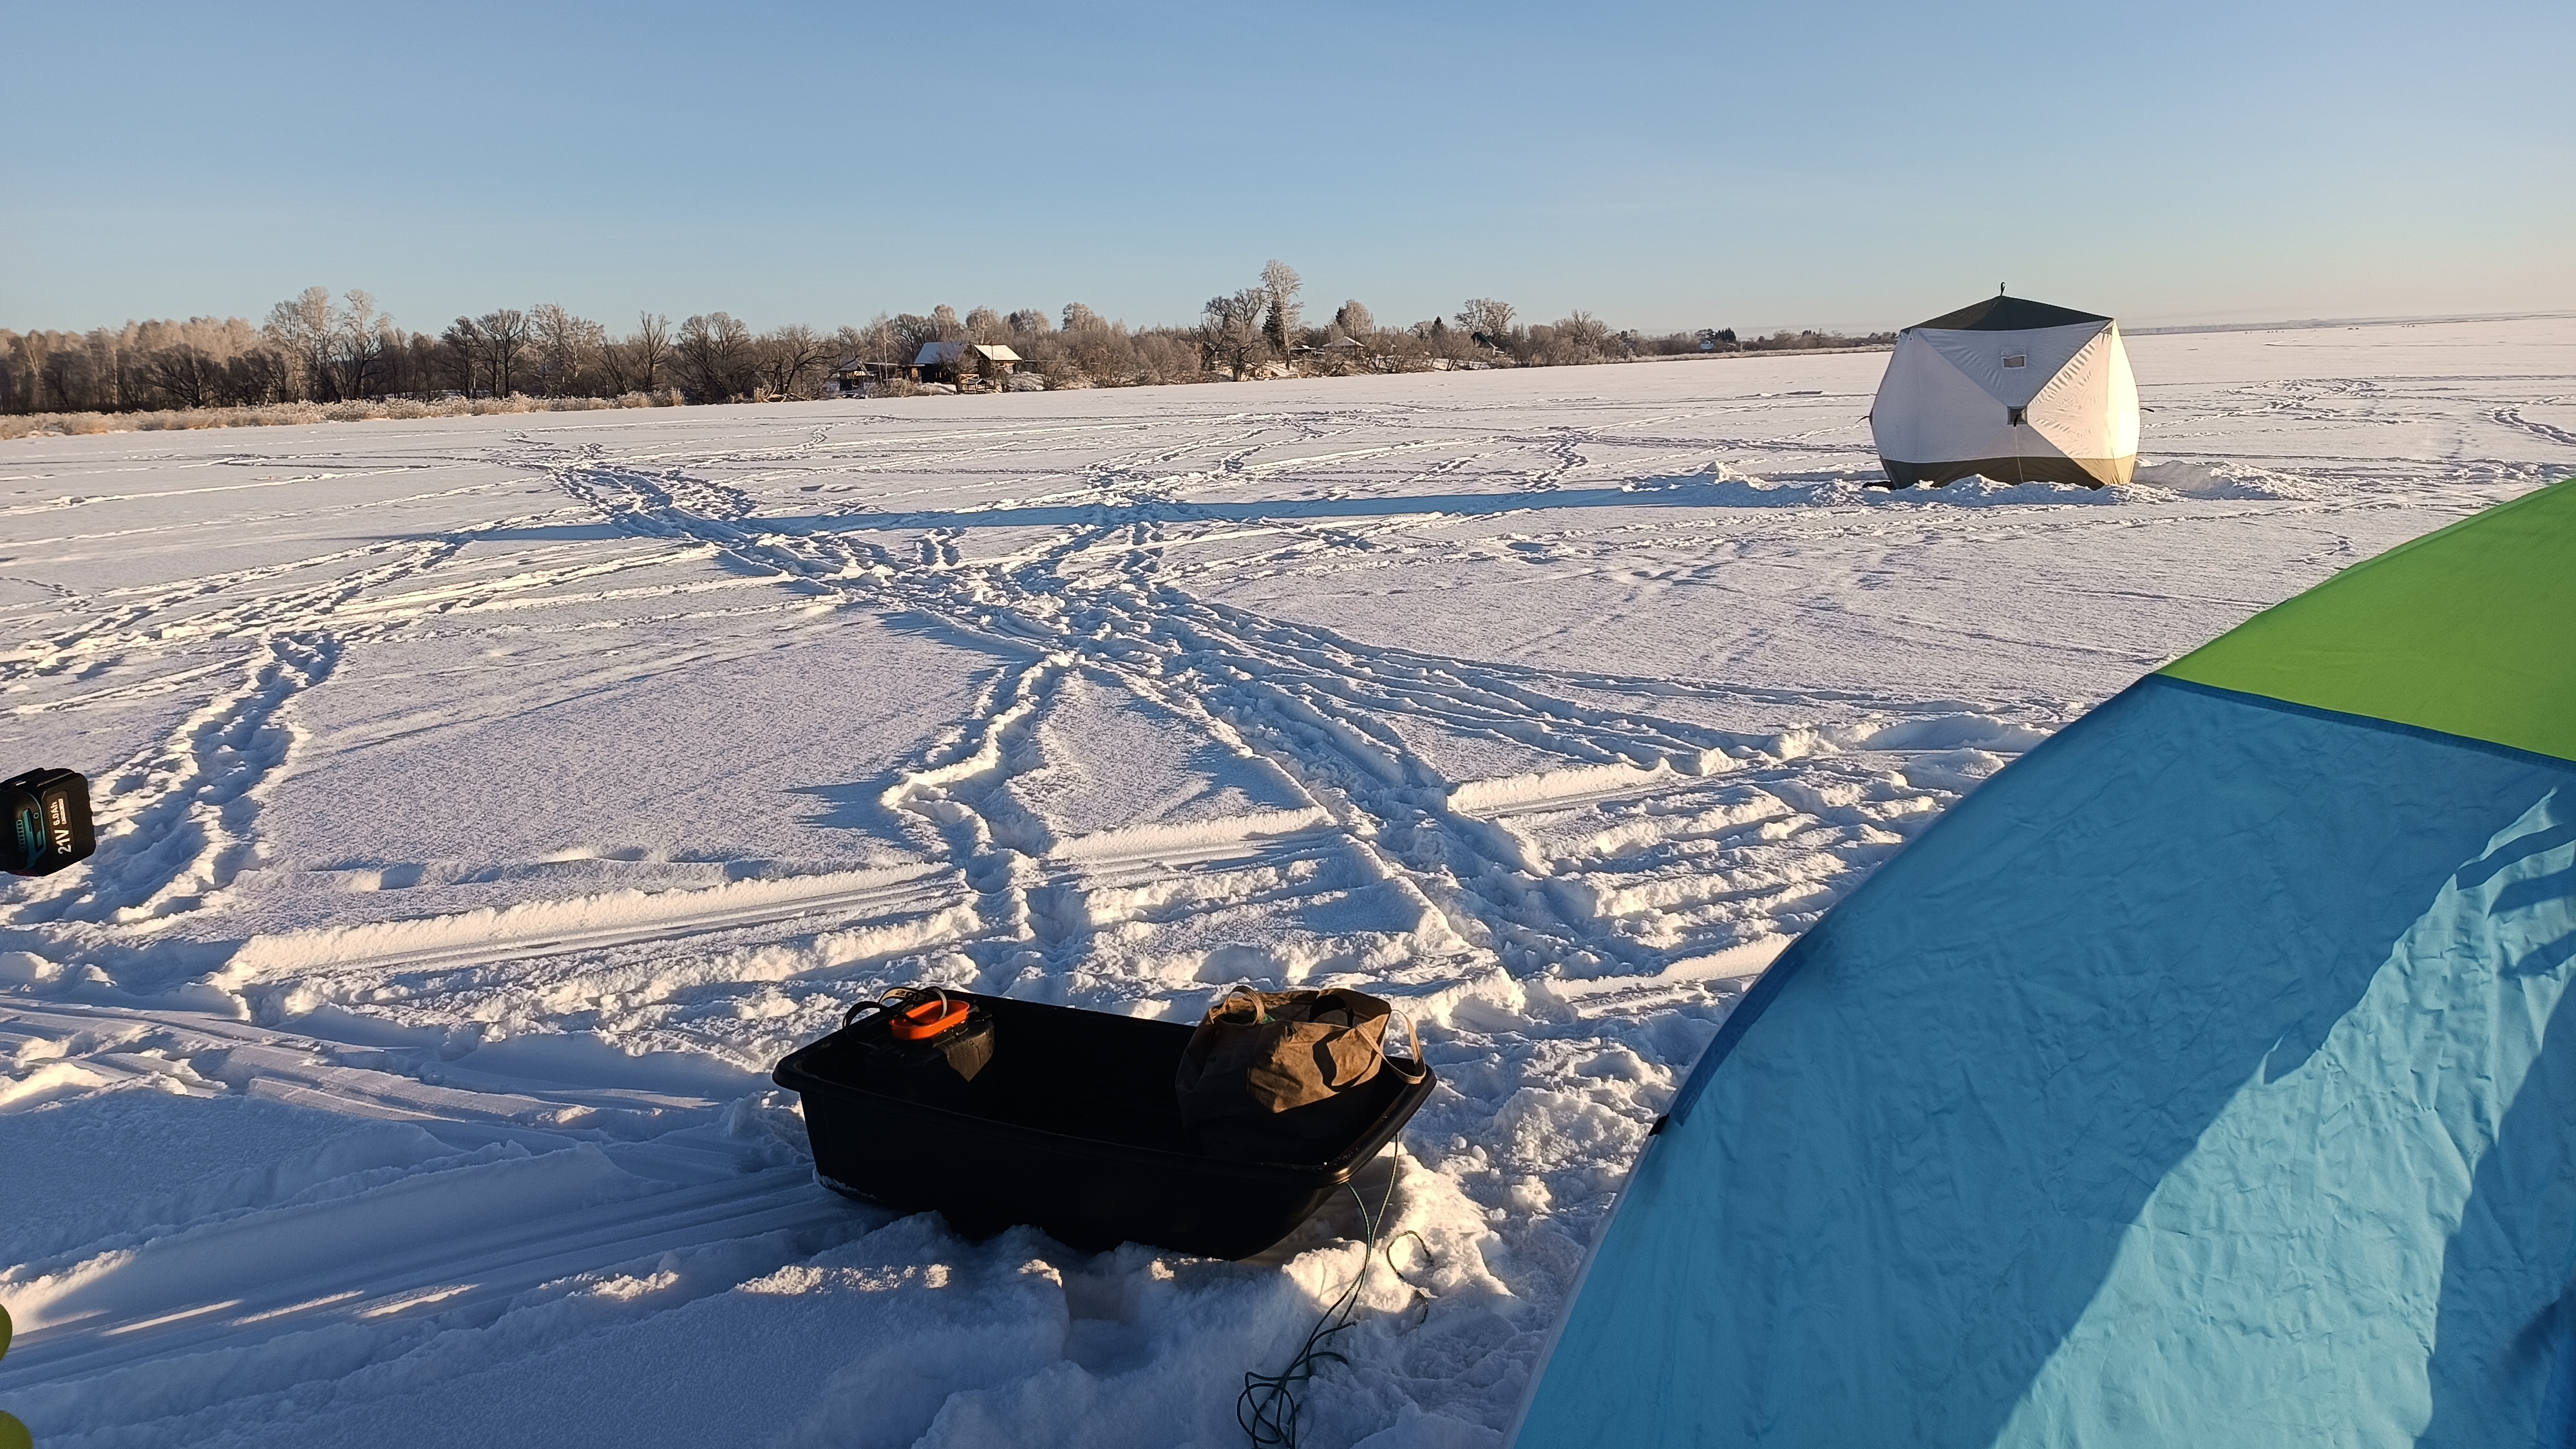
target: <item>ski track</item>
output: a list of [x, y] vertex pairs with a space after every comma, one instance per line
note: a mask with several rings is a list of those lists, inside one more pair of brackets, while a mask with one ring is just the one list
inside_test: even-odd
[[[759, 1322], [801, 1300], [888, 1325], [770, 1363], [714, 1361], [753, 1442], [1226, 1442], [1238, 1372], [1272, 1358], [1358, 1264], [1343, 1206], [1255, 1265], [1199, 1264], [1133, 1248], [1092, 1260], [1022, 1231], [980, 1247], [817, 1190], [792, 1100], [761, 1077], [851, 1000], [911, 980], [1186, 1020], [1234, 983], [1366, 985], [1403, 1005], [1446, 1083], [1406, 1134], [1394, 1219], [1422, 1254], [1377, 1277], [1307, 1429], [1316, 1444], [1493, 1444], [1628, 1160], [1689, 1063], [1767, 960], [1946, 805], [2179, 643], [2146, 627], [2186, 588], [2218, 628], [2360, 556], [2576, 467], [2565, 369], [2411, 376], [2321, 352], [2317, 375], [2150, 383], [2150, 432], [2173, 440], [2130, 491], [1957, 487], [1941, 497], [1865, 494], [1870, 357], [1269, 388], [1201, 388], [897, 408], [694, 409], [679, 418], [294, 431], [252, 440], [15, 444], [0, 681], [20, 748], [50, 755], [98, 728], [101, 851], [83, 870], [0, 890], [0, 1146], [147, 1141], [168, 1122], [241, 1152], [61, 1199], [34, 1189], [0, 1281], [21, 1328], [0, 1395], [50, 1445], [330, 1441], [334, 1423], [434, 1424], [537, 1353], [610, 1375], [670, 1324]], [[888, 628], [959, 661], [972, 686], [907, 754], [826, 784], [873, 854], [748, 859], [626, 847], [449, 859], [281, 855], [265, 813], [333, 785], [311, 762], [400, 749], [462, 708], [502, 722], [635, 682], [779, 661]], [[1919, 559], [2080, 558], [2047, 586], [2108, 622], [2044, 645], [2080, 685], [1843, 685], [1779, 670], [1638, 669], [1592, 657], [1603, 610], [1652, 633], [1662, 610], [1721, 609], [1741, 661], [1791, 643], [1897, 648], [1862, 606]], [[371, 689], [395, 650], [589, 644], [317, 734], [312, 701]], [[1443, 590], [1514, 578], [1515, 650], [1448, 648]], [[1940, 647], [2009, 658], [2049, 632], [2010, 610], [1938, 629]], [[174, 532], [272, 543], [191, 574], [136, 542]], [[2212, 549], [2259, 535], [2283, 578], [2189, 574]], [[871, 1419], [850, 1386], [923, 1374], [941, 1387]], [[513, 1429], [534, 1444], [616, 1437], [566, 1420]], [[1330, 628], [1304, 600], [1377, 601]], [[905, 1358], [919, 1332], [959, 1347], [936, 1363]], [[1808, 592], [1762, 592], [1785, 558]], [[114, 1162], [57, 1156], [75, 1185]]]

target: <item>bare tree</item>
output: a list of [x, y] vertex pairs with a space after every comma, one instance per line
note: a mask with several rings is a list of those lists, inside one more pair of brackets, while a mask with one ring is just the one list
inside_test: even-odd
[[[1111, 322], [1083, 303], [1068, 303], [1062, 311], [1062, 361], [1048, 369], [1050, 384], [1080, 382], [1104, 385], [1124, 385], [1149, 368], [1124, 326]], [[1190, 348], [1194, 365], [1198, 361], [1198, 349]]]
[[1566, 364], [1594, 363], [1604, 359], [1610, 335], [1608, 326], [1579, 308], [1553, 326], [1556, 361]]
[[1154, 384], [1176, 383], [1200, 380], [1205, 377], [1204, 344], [1193, 346], [1188, 333], [1159, 329], [1130, 340], [1122, 332], [1119, 337], [1133, 359], [1134, 379]]
[[833, 341], [799, 323], [779, 328], [757, 339], [755, 368], [763, 389], [772, 398], [784, 399], [811, 396], [814, 376], [830, 359]]
[[470, 397], [476, 395], [487, 352], [486, 344], [481, 328], [471, 318], [459, 317], [442, 333], [441, 340], [449, 350], [448, 362], [457, 389]]
[[335, 346], [333, 309], [327, 288], [315, 286], [273, 307], [261, 331], [290, 360], [295, 371], [295, 386], [315, 400], [324, 400], [333, 387], [331, 367]]
[[447, 350], [440, 338], [427, 333], [408, 333], [400, 350], [398, 374], [391, 380], [390, 389], [423, 395], [430, 393], [446, 368], [445, 357]]
[[214, 405], [225, 379], [225, 368], [203, 348], [192, 344], [180, 343], [152, 353], [149, 368], [151, 381], [175, 407], [200, 408]]
[[346, 292], [342, 308], [332, 316], [333, 350], [340, 369], [343, 395], [354, 398], [381, 395], [384, 356], [398, 341], [391, 318], [377, 312], [372, 294], [358, 288]]
[[1210, 361], [1225, 368], [1233, 379], [1242, 381], [1265, 356], [1270, 348], [1262, 326], [1262, 315], [1271, 302], [1271, 293], [1264, 287], [1250, 287], [1229, 296], [1214, 297], [1206, 303], [1200, 332], [1203, 346]]
[[[933, 343], [1015, 348], [1026, 371], [1065, 387], [1250, 378], [1271, 358], [1322, 344], [1316, 370], [1421, 370], [1503, 352], [1519, 364], [1561, 364], [1733, 348], [1759, 351], [1889, 343], [1889, 334], [1850, 337], [1810, 331], [1739, 340], [1733, 330], [1616, 334], [1584, 311], [1532, 326], [1497, 298], [1472, 298], [1458, 314], [1399, 329], [1382, 326], [1356, 298], [1334, 310], [1329, 327], [1303, 328], [1298, 317], [1302, 282], [1294, 268], [1273, 259], [1256, 285], [1208, 301], [1196, 326], [1131, 328], [1076, 302], [1063, 306], [1060, 331], [1042, 311], [938, 307], [929, 315], [881, 316], [825, 337], [795, 325], [758, 336], [723, 312], [695, 315], [679, 330], [658, 314], [642, 313], [631, 336], [612, 342], [600, 326], [553, 305], [458, 318], [439, 335], [404, 333], [359, 289], [334, 298], [317, 286], [273, 307], [259, 328], [242, 319], [150, 320], [82, 332], [0, 333], [0, 411], [199, 407], [426, 392], [446, 382], [477, 396], [529, 390], [555, 396], [604, 394], [685, 384], [699, 401], [811, 395], [822, 364], [843, 356], [893, 370], [912, 363]], [[933, 364], [941, 376], [991, 376], [998, 366], [972, 353]]]
[[896, 356], [904, 340], [897, 330], [894, 320], [881, 312], [864, 326], [856, 328], [844, 327], [836, 336], [837, 345], [845, 355], [854, 359], [884, 365], [908, 364], [909, 358]]
[[635, 371], [630, 362], [629, 343], [605, 337], [604, 328], [597, 354], [599, 377], [606, 395], [620, 395], [639, 390]]
[[530, 339], [526, 315], [517, 309], [499, 309], [472, 320], [458, 319], [475, 336], [480, 348], [479, 358], [484, 380], [495, 397], [511, 396], [516, 390], [520, 365]]
[[946, 312], [948, 323], [955, 323], [953, 309], [941, 307], [930, 318], [908, 313], [895, 316], [888, 326], [898, 354], [892, 360], [899, 366], [912, 366], [926, 345], [934, 342], [953, 339], [953, 335], [945, 329], [938, 313]]
[[45, 380], [51, 349], [49, 340], [41, 331], [17, 337], [12, 344], [13, 360], [27, 378], [26, 394], [28, 399], [26, 410], [33, 411], [43, 408]]
[[1261, 288], [1266, 297], [1268, 312], [1263, 324], [1263, 331], [1271, 346], [1280, 357], [1286, 358], [1297, 340], [1299, 329], [1299, 305], [1296, 299], [1303, 283], [1295, 269], [1282, 261], [1274, 259], [1265, 264]]
[[[59, 406], [66, 408], [78, 408], [87, 404], [86, 392], [80, 372], [80, 354], [75, 346], [56, 346], [48, 352], [40, 372], [44, 387], [49, 387]], [[69, 334], [62, 334], [64, 341], [76, 343], [77, 339]]]
[[235, 403], [264, 403], [287, 400], [292, 394], [292, 378], [290, 365], [284, 355], [275, 348], [263, 345], [232, 358], [227, 368], [227, 392]]
[[653, 390], [671, 359], [668, 318], [660, 314], [641, 312], [635, 330], [621, 343], [602, 345], [601, 359], [612, 386], [620, 393]]
[[1469, 300], [1455, 318], [1458, 327], [1478, 337], [1488, 345], [1500, 349], [1512, 338], [1515, 311], [1509, 304], [1493, 299], [1478, 298]]
[[675, 363], [687, 387], [702, 401], [719, 401], [749, 393], [750, 383], [747, 375], [753, 338], [746, 325], [722, 311], [689, 317], [682, 323], [675, 344]]
[[546, 396], [563, 396], [585, 391], [592, 374], [601, 361], [607, 345], [605, 327], [594, 321], [576, 316], [557, 304], [547, 303], [530, 309], [529, 322], [536, 372]]

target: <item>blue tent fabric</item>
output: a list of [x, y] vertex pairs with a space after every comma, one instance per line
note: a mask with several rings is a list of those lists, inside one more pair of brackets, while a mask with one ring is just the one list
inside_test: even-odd
[[2563, 1442], [2576, 1394], [2576, 1314], [2565, 1299], [2576, 1257], [2576, 1042], [2554, 1033], [2576, 950], [2576, 762], [2153, 675], [2070, 727], [1964, 800], [1782, 956], [1700, 1062], [1606, 1227], [1525, 1411], [1521, 1446], [2538, 1444]]

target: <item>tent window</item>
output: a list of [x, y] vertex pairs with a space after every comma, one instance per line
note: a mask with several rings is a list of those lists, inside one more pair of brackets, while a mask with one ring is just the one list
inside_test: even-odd
[[2006, 354], [2002, 360], [2002, 365], [2007, 368], [2020, 368], [2026, 366], [2026, 354]]

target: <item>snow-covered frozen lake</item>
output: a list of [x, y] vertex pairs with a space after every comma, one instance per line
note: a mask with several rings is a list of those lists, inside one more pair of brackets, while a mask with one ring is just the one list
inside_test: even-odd
[[0, 1295], [20, 1325], [0, 1397], [48, 1445], [1226, 1445], [1244, 1369], [1274, 1369], [1361, 1262], [1347, 1207], [1254, 1264], [1069, 1251], [1026, 1229], [981, 1244], [823, 1192], [769, 1065], [879, 988], [917, 980], [1183, 1020], [1235, 982], [1363, 985], [1407, 1007], [1445, 1084], [1408, 1130], [1392, 1188], [1400, 1243], [1311, 1395], [1309, 1445], [1492, 1445], [1646, 1127], [1740, 991], [1776, 950], [1965, 790], [2128, 681], [2338, 568], [2576, 469], [2576, 320], [2537, 320], [2133, 337], [2147, 415], [2140, 485], [1875, 491], [1866, 414], [1883, 354], [1284, 383], [42, 439], [0, 444], [0, 603], [10, 627], [2, 766], [70, 765], [94, 777], [104, 844], [89, 866], [0, 890]]

